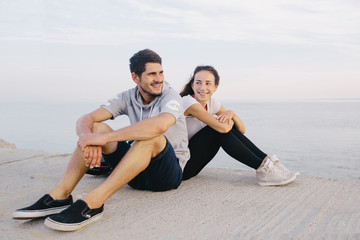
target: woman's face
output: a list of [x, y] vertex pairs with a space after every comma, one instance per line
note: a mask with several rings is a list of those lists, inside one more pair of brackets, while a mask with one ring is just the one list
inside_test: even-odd
[[194, 96], [197, 101], [201, 103], [205, 106], [207, 102], [216, 90], [217, 89], [217, 85], [215, 83], [215, 79], [214, 75], [210, 72], [205, 70], [197, 72], [194, 77], [194, 81], [192, 85], [192, 88], [194, 92]]

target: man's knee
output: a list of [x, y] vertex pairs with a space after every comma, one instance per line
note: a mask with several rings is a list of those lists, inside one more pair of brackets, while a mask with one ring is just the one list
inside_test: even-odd
[[[110, 126], [104, 123], [100, 122], [101, 123], [94, 123], [93, 125], [92, 132], [95, 133], [101, 134], [104, 133], [112, 132], [113, 130]], [[110, 142], [103, 146], [102, 147], [102, 151], [104, 154], [108, 154], [112, 153], [116, 150], [118, 142]]]
[[166, 138], [162, 135], [146, 140], [144, 140], [136, 141], [136, 145], [141, 146], [147, 149], [147, 151], [151, 152], [152, 158], [159, 154], [165, 147], [166, 145]]
[[108, 125], [104, 123], [100, 123], [102, 122], [98, 123], [94, 123], [92, 128], [92, 132], [95, 133], [104, 133], [113, 131], [113, 129]]

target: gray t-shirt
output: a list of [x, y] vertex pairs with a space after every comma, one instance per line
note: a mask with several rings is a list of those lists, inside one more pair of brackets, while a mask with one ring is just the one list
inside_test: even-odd
[[115, 118], [120, 115], [126, 115], [130, 118], [130, 123], [133, 124], [148, 118], [156, 116], [162, 113], [171, 113], [176, 119], [176, 121], [164, 134], [171, 144], [179, 161], [180, 167], [183, 169], [186, 163], [190, 157], [190, 153], [188, 147], [188, 142], [186, 124], [182, 102], [180, 95], [175, 90], [171, 88], [167, 82], [164, 82], [162, 94], [154, 99], [150, 104], [144, 105], [142, 99], [137, 87], [120, 93], [113, 98], [109, 99], [107, 103], [101, 106], [112, 114], [113, 118]]

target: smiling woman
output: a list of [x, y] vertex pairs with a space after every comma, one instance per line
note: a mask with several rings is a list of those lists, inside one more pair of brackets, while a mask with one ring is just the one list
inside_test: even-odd
[[196, 74], [196, 78], [191, 85], [191, 89], [192, 88], [198, 102], [205, 108], [206, 108], [206, 104], [208, 100], [217, 89], [217, 88], [219, 84], [219, 79], [218, 74], [216, 78], [213, 72], [211, 72], [209, 68], [209, 70], [204, 69], [204, 71], [200, 71]]
[[[216, 70], [211, 66], [198, 66], [194, 71], [193, 75], [180, 94], [183, 98], [183, 103], [184, 107], [188, 132], [189, 146], [191, 157], [185, 166], [183, 174], [184, 180], [194, 177], [214, 158], [221, 146], [229, 156], [237, 160], [256, 170], [256, 176], [258, 184], [264, 186], [288, 184], [296, 179], [297, 173], [288, 170], [275, 155], [270, 157], [253, 144], [245, 135], [245, 127], [241, 119], [232, 110], [227, 110], [217, 101], [212, 96], [218, 87], [220, 78]], [[217, 115], [216, 119], [213, 115]]]

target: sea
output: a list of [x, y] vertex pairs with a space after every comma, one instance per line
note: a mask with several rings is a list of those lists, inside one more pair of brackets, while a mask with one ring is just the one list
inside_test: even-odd
[[[360, 180], [360, 99], [326, 99], [322, 100], [227, 100], [221, 101], [225, 108], [235, 111], [245, 124], [247, 137], [264, 152], [269, 155], [276, 154], [289, 170], [299, 171], [301, 175], [322, 177], [336, 179], [345, 179]], [[42, 150], [47, 152], [66, 153], [71, 153], [76, 145], [77, 139], [75, 132], [76, 120], [85, 113], [92, 111], [102, 104], [97, 102], [0, 102], [1, 115], [0, 120], [0, 138], [10, 143], [14, 143], [18, 149], [27, 149]], [[253, 170], [228, 156], [224, 151], [220, 150], [216, 157], [208, 166], [211, 167], [246, 170], [253, 171]], [[106, 122], [115, 129], [126, 126], [130, 123], [125, 115]]]

